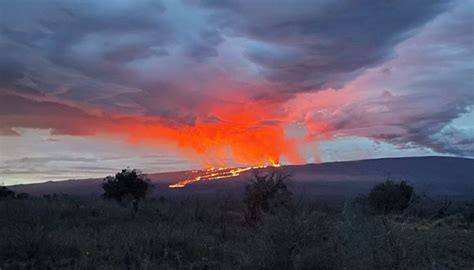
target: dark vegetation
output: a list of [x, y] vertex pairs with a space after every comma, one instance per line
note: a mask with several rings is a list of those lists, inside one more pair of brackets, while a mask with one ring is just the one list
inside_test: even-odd
[[404, 181], [397, 183], [389, 180], [383, 183], [376, 185], [371, 191], [368, 196], [368, 200], [370, 205], [373, 210], [378, 211], [384, 213], [389, 213], [400, 212], [404, 210], [409, 207], [410, 203], [415, 197], [413, 188]]
[[11, 190], [6, 187], [2, 186], [0, 186], [0, 200], [5, 199], [26, 199], [30, 197], [29, 194], [23, 192], [17, 193]]
[[[360, 196], [342, 205], [333, 205], [295, 198], [287, 188], [288, 175], [278, 172], [268, 175], [255, 175], [246, 188], [244, 198], [237, 200], [225, 197], [204, 200], [193, 198], [174, 201], [163, 198], [151, 198], [143, 200], [149, 187], [145, 178], [135, 171], [125, 170], [104, 182], [104, 196], [115, 200], [77, 198], [65, 195], [53, 195], [40, 198], [33, 197], [21, 200], [9, 195], [0, 200], [0, 269], [7, 269], [472, 269], [474, 265], [474, 202], [451, 202], [447, 199], [437, 200], [416, 194], [408, 183], [387, 182], [376, 186], [367, 196]], [[135, 209], [128, 204], [126, 197], [144, 201]], [[147, 188], [142, 187], [138, 182], [147, 183]], [[0, 194], [10, 193], [5, 188]]]
[[245, 214], [245, 218], [248, 223], [254, 223], [262, 219], [264, 213], [271, 213], [273, 214], [280, 209], [285, 208], [293, 207], [291, 198], [292, 194], [288, 190], [287, 186], [285, 182], [289, 177], [281, 172], [273, 172], [273, 173], [266, 175], [255, 174], [245, 189], [244, 202], [247, 208]]
[[135, 213], [138, 211], [138, 205], [139, 201], [144, 199], [148, 192], [152, 189], [152, 185], [145, 175], [136, 170], [125, 169], [113, 176], [109, 176], [104, 179], [104, 183], [102, 185], [103, 191], [104, 189], [103, 197], [109, 199], [113, 199], [121, 204], [126, 205], [130, 202], [132, 202]]

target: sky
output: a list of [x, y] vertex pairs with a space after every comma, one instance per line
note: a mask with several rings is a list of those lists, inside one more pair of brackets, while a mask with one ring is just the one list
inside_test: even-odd
[[0, 182], [6, 185], [87, 177], [103, 177], [127, 166], [149, 172], [158, 172], [213, 167], [271, 164], [296, 164], [387, 157], [441, 155], [474, 158], [474, 0], [453, 1], [409, 0], [394, 1], [264, 0], [260, 1], [198, 0], [127, 1], [123, 0], [15, 1], [0, 0]]

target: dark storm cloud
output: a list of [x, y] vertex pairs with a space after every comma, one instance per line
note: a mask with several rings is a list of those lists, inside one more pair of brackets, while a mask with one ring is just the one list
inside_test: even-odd
[[24, 65], [7, 56], [4, 56], [0, 57], [0, 85], [7, 86], [11, 86], [14, 82], [23, 78], [26, 68]]
[[246, 51], [247, 57], [261, 67], [261, 72], [269, 79], [287, 84], [286, 91], [317, 90], [328, 87], [339, 88], [367, 68], [375, 65], [391, 57], [395, 46], [401, 41], [412, 35], [413, 31], [446, 9], [448, 5], [446, 1], [300, 1], [203, 1], [188, 1], [188, 2], [214, 11], [210, 20], [228, 34], [260, 42]]
[[[206, 58], [218, 56], [217, 47], [222, 41], [220, 34], [210, 26], [188, 31], [197, 35], [190, 37], [174, 28], [182, 22], [173, 21], [175, 13], [165, 14], [167, 8], [158, 1], [77, 1], [73, 2], [53, 1], [21, 1], [19, 2], [2, 2], [1, 38], [0, 49], [10, 54], [0, 59], [0, 70], [4, 71], [0, 78], [0, 89], [29, 94], [52, 95], [62, 99], [83, 102], [122, 112], [132, 112], [165, 117], [178, 123], [192, 123], [194, 119], [191, 103], [199, 101], [199, 93], [190, 94], [183, 82], [193, 80], [180, 73], [192, 73], [192, 69], [199, 69], [184, 61], [203, 62]], [[163, 67], [176, 66], [172, 76], [157, 71], [157, 66]], [[205, 81], [211, 78], [200, 78]]]
[[129, 46], [112, 50], [104, 54], [104, 59], [111, 62], [119, 64], [122, 63], [126, 63], [132, 61], [136, 59], [141, 59], [154, 56], [164, 56], [168, 55], [166, 50], [162, 48], [154, 51], [150, 50], [147, 45], [143, 44]]
[[[447, 144], [442, 147], [437, 141], [441, 138], [446, 138], [449, 133], [459, 133], [459, 131], [450, 129], [443, 131], [443, 127], [452, 120], [464, 113], [469, 112], [465, 105], [474, 103], [474, 99], [466, 100], [464, 106], [460, 104], [459, 100], [452, 98], [445, 98], [443, 102], [441, 97], [437, 98], [435, 103], [432, 94], [427, 93], [420, 95], [390, 96], [390, 95], [370, 101], [348, 105], [342, 108], [335, 113], [328, 116], [314, 115], [314, 117], [327, 120], [337, 132], [342, 132], [346, 131], [350, 134], [370, 137], [387, 141], [400, 145], [404, 145], [412, 143], [428, 147], [441, 153], [456, 153], [461, 155], [474, 149], [455, 149]], [[439, 132], [443, 132], [444, 135], [431, 137]], [[459, 142], [468, 139], [464, 136]]]
[[13, 94], [0, 92], [0, 130], [5, 134], [20, 135], [13, 129], [17, 127], [26, 127], [44, 129], [51, 129], [53, 134], [78, 135], [92, 135], [97, 133], [96, 124], [97, 121], [108, 121], [105, 119], [100, 119], [98, 116], [87, 113], [84, 110], [64, 104], [52, 101], [42, 101], [20, 96]]
[[[143, 75], [154, 69], [142, 70], [146, 63], [183, 65], [182, 72], [190, 72], [194, 69], [201, 69], [202, 65], [192, 66], [186, 63], [186, 59], [200, 63], [219, 56], [218, 46], [224, 41], [223, 37], [245, 37], [244, 56], [257, 65], [265, 77], [282, 85], [273, 88], [280, 94], [255, 92], [255, 98], [273, 96], [277, 101], [286, 92], [309, 90], [318, 90], [329, 87], [340, 87], [366, 69], [391, 57], [395, 46], [419, 27], [445, 9], [448, 2], [426, 1], [399, 1], [395, 2], [375, 1], [356, 2], [350, 1], [335, 2], [331, 1], [279, 1], [277, 5], [272, 1], [184, 1], [192, 7], [203, 7], [188, 11], [190, 18], [203, 9], [202, 23], [189, 22], [190, 29], [183, 30], [176, 26], [187, 24], [163, 3], [155, 1], [140, 1], [136, 2], [82, 1], [71, 2], [55, 1], [14, 1], [2, 3], [3, 16], [1, 28], [3, 44], [2, 51], [12, 51], [15, 55], [5, 64], [12, 67], [10, 73], [6, 73], [1, 80], [10, 83], [16, 83], [17, 87], [41, 93], [57, 90], [63, 98], [92, 102], [96, 104], [116, 105], [114, 98], [120, 95], [122, 100], [126, 97], [122, 93], [136, 93], [167, 80], [174, 80], [164, 75], [143, 79]], [[125, 102], [147, 112], [157, 109], [153, 107], [144, 107], [129, 100]], [[162, 99], [166, 96], [161, 89], [151, 89], [153, 95]], [[175, 96], [186, 97], [181, 93], [187, 91], [175, 86]], [[33, 71], [24, 70], [24, 66], [31, 66]], [[182, 56], [175, 51], [182, 48]], [[163, 56], [171, 59], [160, 60]]]
[[[0, 92], [0, 135], [21, 135], [14, 129], [20, 127], [27, 128], [50, 129], [51, 134], [60, 135], [91, 136], [103, 132], [107, 132], [126, 133], [126, 126], [132, 124], [151, 125], [149, 126], [158, 125], [162, 127], [175, 127], [192, 126], [196, 120], [194, 114], [186, 114], [180, 115], [179, 112], [169, 111], [167, 115], [164, 111], [161, 118], [154, 118], [154, 121], [140, 117], [136, 115], [126, 115], [114, 114], [107, 111], [90, 110], [87, 106], [83, 106], [76, 104], [68, 104], [55, 99], [36, 98], [31, 96], [23, 96], [8, 92]], [[128, 133], [133, 133], [132, 129]]]
[[189, 56], [199, 62], [203, 61], [210, 57], [217, 57], [218, 53], [217, 46], [222, 42], [222, 38], [218, 32], [213, 30], [207, 30], [200, 33], [198, 40], [193, 42], [188, 46], [186, 48]]
[[428, 146], [439, 152], [444, 153], [454, 153], [461, 156], [465, 156], [472, 157], [474, 152], [474, 137], [473, 135], [474, 129], [463, 129], [457, 128], [453, 126], [448, 126], [442, 129], [440, 133], [434, 136], [431, 136], [429, 142]]
[[[0, 30], [2, 36], [0, 50], [11, 52], [10, 58], [0, 60], [0, 66], [8, 65], [10, 71], [2, 76], [2, 82], [16, 85], [20, 89], [26, 88], [39, 93], [50, 93], [60, 89], [60, 97], [77, 100], [93, 100], [112, 97], [117, 93], [139, 91], [135, 74], [126, 69], [125, 64], [143, 58], [166, 55], [165, 45], [173, 38], [169, 26], [162, 17], [165, 8], [157, 1], [124, 2], [94, 1], [74, 1], [70, 2], [56, 1], [16, 1], [12, 2], [2, 1], [2, 17]], [[2, 83], [3, 89], [7, 85]]]
[[[336, 113], [328, 115], [318, 112], [311, 114], [316, 120], [325, 119], [336, 129], [350, 135], [361, 135], [401, 145], [418, 144], [445, 153], [469, 155], [474, 151], [468, 146], [473, 137], [464, 129], [449, 124], [465, 112], [474, 102], [472, 76], [473, 42], [472, 1], [315, 1], [311, 0], [289, 1], [191, 1], [31, 1], [0, 1], [0, 95], [0, 119], [0, 135], [18, 135], [14, 128], [19, 126], [50, 129], [59, 134], [90, 135], [95, 133], [94, 127], [87, 128], [88, 122], [104, 125], [113, 120], [107, 115], [98, 116], [87, 112], [87, 108], [70, 106], [68, 102], [89, 105], [113, 112], [141, 114], [167, 119], [167, 125], [194, 125], [199, 121], [216, 124], [226, 122], [215, 111], [204, 111], [200, 120], [197, 109], [225, 105], [226, 95], [216, 96], [216, 91], [228, 91], [248, 102], [272, 102], [282, 104], [304, 91], [316, 92], [331, 88], [342, 88], [359, 76], [394, 59], [403, 58], [405, 62], [384, 68], [373, 88], [389, 89], [392, 94], [386, 96], [374, 95], [372, 99], [338, 108]], [[409, 44], [416, 49], [398, 50], [401, 45], [428, 29], [440, 29]], [[270, 117], [259, 121], [259, 125], [284, 125]], [[444, 18], [440, 23], [429, 26], [440, 17]], [[55, 101], [48, 100], [43, 97], [54, 97]]]
[[[65, 2], [59, 1], [15, 1], [13, 2], [2, 2], [3, 15], [2, 22], [2, 36], [35, 49], [39, 53], [53, 59], [58, 63], [68, 65], [76, 64], [74, 60], [79, 61], [89, 53], [102, 49], [113, 49], [130, 37], [120, 35], [137, 34], [136, 40], [130, 40], [130, 47], [141, 45], [143, 50], [149, 46], [159, 46], [166, 42], [170, 37], [167, 24], [160, 16], [165, 8], [156, 1], [148, 1], [143, 4], [120, 3], [88, 1]], [[85, 46], [82, 48], [73, 47], [79, 45]], [[102, 55], [92, 55], [100, 58]], [[90, 51], [81, 51], [81, 49]]]
[[[396, 57], [380, 65], [358, 78], [360, 82], [348, 88], [359, 89], [358, 94], [368, 98], [349, 103], [329, 112], [323, 110], [314, 112], [308, 117], [317, 123], [325, 120], [331, 127], [331, 132], [350, 136], [355, 135], [386, 141], [404, 148], [425, 147], [440, 153], [474, 157], [474, 149], [471, 143], [474, 139], [472, 107], [474, 103], [474, 86], [472, 61], [474, 57], [474, 32], [471, 11], [474, 7], [474, 1], [457, 1], [456, 5], [429, 22], [419, 33], [397, 46]], [[459, 124], [457, 119], [472, 119], [463, 124]]]

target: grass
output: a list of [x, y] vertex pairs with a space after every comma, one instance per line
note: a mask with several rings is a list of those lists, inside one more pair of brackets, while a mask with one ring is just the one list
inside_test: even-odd
[[474, 269], [474, 247], [473, 204], [468, 202], [458, 203], [438, 216], [438, 201], [422, 202], [401, 214], [385, 215], [376, 215], [367, 210], [363, 200], [349, 202], [342, 206], [330, 206], [308, 201], [296, 201], [291, 208], [276, 209], [270, 214], [265, 214], [257, 224], [248, 224], [245, 219], [245, 204], [240, 200], [220, 198], [203, 200], [193, 199], [174, 201], [154, 199], [143, 202], [138, 213], [134, 213], [131, 207], [122, 207], [115, 202], [94, 198], [78, 198], [66, 196], [56, 196], [47, 198], [5, 199], [0, 201], [0, 266], [1, 270], [12, 269]]

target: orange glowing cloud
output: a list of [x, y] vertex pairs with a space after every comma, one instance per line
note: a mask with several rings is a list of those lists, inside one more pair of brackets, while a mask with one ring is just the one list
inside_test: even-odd
[[[230, 158], [239, 165], [270, 165], [274, 163], [279, 163], [281, 157], [285, 157], [290, 163], [302, 163], [303, 160], [297, 151], [297, 140], [285, 136], [285, 127], [287, 120], [278, 113], [281, 109], [277, 103], [252, 101], [235, 103], [225, 103], [220, 106], [216, 103], [196, 109], [196, 118], [193, 124], [185, 124], [175, 123], [168, 119], [154, 116], [134, 115], [125, 115], [90, 107], [85, 111], [80, 106], [63, 103], [57, 100], [39, 100], [32, 97], [28, 97], [11, 94], [2, 94], [2, 107], [10, 112], [0, 114], [1, 130], [5, 131], [20, 127], [44, 128], [51, 129], [52, 134], [78, 135], [83, 136], [101, 134], [118, 134], [125, 135], [130, 143], [156, 143], [170, 145], [189, 157], [198, 157], [199, 161], [206, 167], [217, 166], [227, 166], [226, 161]], [[34, 116], [29, 111], [37, 112]], [[11, 107], [7, 104], [17, 104]]]
[[258, 103], [231, 105], [220, 107], [215, 106], [207, 108], [206, 112], [212, 112], [212, 121], [209, 121], [210, 116], [199, 116], [193, 125], [185, 125], [174, 127], [170, 127], [158, 120], [138, 118], [134, 120], [133, 132], [114, 126], [115, 132], [125, 133], [130, 136], [131, 141], [137, 142], [145, 140], [160, 140], [173, 143], [184, 152], [189, 150], [198, 155], [205, 166], [225, 166], [226, 156], [230, 154], [234, 161], [240, 164], [265, 164], [278, 163], [283, 156], [293, 163], [300, 163], [304, 161], [296, 151], [296, 141], [286, 137], [284, 128], [286, 123], [281, 119], [272, 119], [271, 113], [276, 105]]
[[[51, 134], [84, 135], [124, 135], [129, 143], [144, 143], [154, 147], [159, 151], [165, 146], [174, 149], [186, 158], [200, 162], [203, 167], [255, 166], [277, 164], [283, 159], [292, 164], [300, 164], [306, 162], [296, 149], [309, 142], [328, 139], [340, 133], [340, 124], [345, 106], [367, 98], [358, 90], [364, 88], [362, 83], [354, 83], [342, 90], [333, 89], [297, 94], [288, 100], [281, 100], [275, 96], [264, 99], [255, 98], [252, 94], [251, 87], [245, 88], [240, 85], [214, 81], [208, 85], [214, 95], [195, 104], [183, 114], [192, 113], [192, 121], [179, 121], [172, 117], [140, 114], [120, 113], [86, 104], [71, 103], [56, 99], [47, 99], [34, 96], [22, 96], [6, 92], [0, 95], [0, 106], [9, 113], [0, 114], [0, 131], [6, 134], [13, 134], [15, 127], [26, 127], [51, 129]], [[286, 127], [297, 124], [306, 131], [306, 135], [296, 138], [286, 135]], [[260, 86], [257, 93], [265, 92], [270, 86]], [[314, 149], [315, 160], [319, 160], [319, 153]]]

